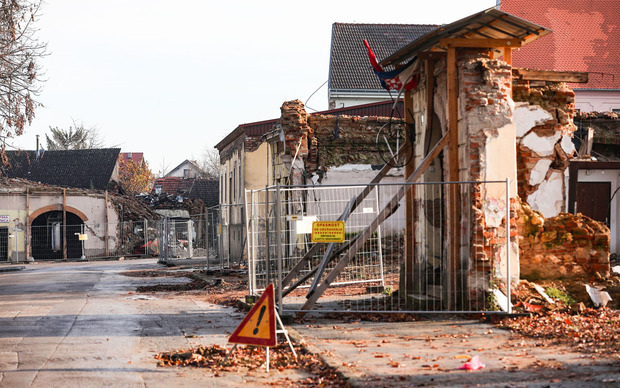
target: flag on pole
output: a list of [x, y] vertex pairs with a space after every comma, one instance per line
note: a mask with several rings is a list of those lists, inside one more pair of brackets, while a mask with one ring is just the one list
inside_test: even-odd
[[414, 67], [412, 62], [401, 68], [389, 71], [385, 71], [379, 64], [374, 53], [365, 39], [363, 40], [364, 44], [367, 49], [370, 62], [376, 75], [378, 76], [382, 87], [388, 90], [395, 90], [400, 91], [403, 87], [406, 92], [417, 88], [419, 79], [419, 74], [414, 72]]

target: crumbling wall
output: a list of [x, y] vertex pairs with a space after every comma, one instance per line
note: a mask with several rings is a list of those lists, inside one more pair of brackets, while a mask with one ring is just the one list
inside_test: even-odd
[[312, 173], [347, 164], [384, 164], [388, 156], [381, 147], [376, 144], [377, 132], [391, 128], [391, 133], [404, 131], [403, 121], [399, 119], [393, 119], [382, 117], [335, 116], [329, 115], [308, 115], [301, 100], [286, 101], [282, 106], [280, 123], [285, 136], [285, 152], [303, 163], [303, 166], [293, 166], [293, 170], [300, 167], [307, 173]]
[[557, 82], [525, 81], [515, 79], [513, 86], [513, 100], [520, 103], [515, 107], [514, 118], [517, 129], [517, 147], [518, 193], [533, 209], [539, 211], [546, 217], [555, 216], [566, 209], [566, 197], [565, 176], [569, 161], [573, 157], [575, 149], [571, 139], [576, 128], [573, 123], [575, 104], [575, 93], [566, 84]]
[[[574, 122], [579, 131], [574, 134], [580, 141], [583, 144], [587, 139], [589, 129], [593, 130], [592, 146], [591, 155], [596, 157], [597, 161], [616, 161], [620, 160], [620, 119], [616, 112], [576, 112]], [[582, 149], [579, 150], [581, 155]], [[588, 156], [584, 154], [581, 156]]]
[[[512, 79], [511, 65], [479, 54], [475, 56], [463, 57], [459, 63], [460, 90], [461, 102], [460, 106], [462, 121], [460, 128], [462, 149], [461, 176], [462, 180], [485, 182], [462, 188], [461, 197], [471, 199], [462, 203], [469, 208], [462, 209], [463, 214], [471, 216], [462, 218], [462, 230], [471, 230], [471, 240], [468, 248], [471, 253], [471, 264], [469, 274], [470, 289], [472, 293], [484, 294], [488, 287], [492, 278], [505, 281], [508, 272], [507, 249], [510, 249], [510, 273], [513, 280], [519, 280], [519, 261], [515, 213], [514, 206], [517, 200], [515, 187], [516, 173], [515, 127], [512, 118], [514, 104], [511, 98]], [[506, 183], [486, 183], [490, 181], [504, 181], [508, 178], [512, 186], [508, 194]], [[510, 217], [507, 223], [507, 209]]]
[[609, 255], [610, 237], [610, 230], [602, 223], [591, 219], [581, 214], [574, 215], [567, 213], [561, 213], [555, 217], [545, 219], [540, 213], [535, 211], [526, 202], [518, 205], [518, 216], [517, 225], [520, 237], [520, 268], [522, 276], [531, 280], [540, 279], [571, 278], [598, 274], [602, 276], [608, 276], [610, 272], [610, 259]]

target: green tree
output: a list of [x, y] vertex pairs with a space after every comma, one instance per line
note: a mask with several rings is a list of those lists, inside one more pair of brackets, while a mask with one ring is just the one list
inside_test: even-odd
[[35, 101], [35, 97], [40, 93], [41, 78], [40, 80], [41, 69], [38, 62], [46, 53], [46, 44], [40, 42], [36, 37], [36, 31], [33, 26], [36, 15], [41, 5], [41, 1], [13, 0], [0, 0], [0, 140], [3, 144], [6, 138], [22, 135], [26, 124], [30, 124], [34, 116], [35, 107], [41, 105]]
[[46, 134], [47, 149], [51, 150], [91, 149], [103, 147], [103, 142], [100, 137], [98, 131], [95, 127], [85, 128], [84, 123], [77, 123], [74, 121], [67, 131], [58, 127], [50, 127], [51, 137]]

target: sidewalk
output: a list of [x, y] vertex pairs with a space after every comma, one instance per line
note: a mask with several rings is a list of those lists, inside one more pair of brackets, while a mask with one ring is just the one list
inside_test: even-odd
[[[451, 319], [433, 319], [411, 322], [361, 322], [345, 323], [334, 320], [321, 319], [291, 326], [302, 337], [310, 351], [322, 356], [329, 365], [337, 369], [356, 387], [462, 386], [467, 385], [496, 386], [554, 386], [571, 387], [598, 386], [611, 382], [620, 383], [620, 369], [614, 361], [594, 358], [561, 346], [556, 346], [528, 339], [485, 323], [455, 318]], [[486, 368], [475, 371], [468, 371], [459, 369], [468, 358], [477, 355]]]

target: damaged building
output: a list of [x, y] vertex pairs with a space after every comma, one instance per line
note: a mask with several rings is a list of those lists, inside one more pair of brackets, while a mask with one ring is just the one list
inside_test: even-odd
[[[404, 97], [404, 125], [384, 122], [371, 133], [365, 133], [363, 127], [349, 133], [352, 142], [329, 154], [335, 127], [345, 126], [343, 118], [307, 114], [299, 100], [284, 103], [281, 118], [259, 144], [267, 144], [266, 137], [276, 138], [277, 151], [266, 152], [261, 161], [269, 169], [268, 154], [282, 169], [275, 176], [287, 178], [283, 181], [263, 179], [262, 184], [310, 185], [305, 195], [267, 189], [258, 203], [268, 203], [263, 210], [248, 210], [248, 225], [260, 232], [249, 236], [251, 291], [262, 289], [270, 281], [281, 277], [283, 296], [295, 295], [296, 288], [310, 286], [300, 314], [315, 307], [316, 302], [363, 255], [370, 257], [354, 271], [359, 277], [348, 284], [371, 281], [361, 268], [379, 263], [381, 288], [399, 289], [390, 293], [390, 303], [403, 303], [407, 310], [481, 311], [488, 307], [489, 295], [505, 309], [510, 309], [496, 291], [510, 292], [511, 283], [517, 283], [521, 277], [571, 277], [610, 274], [610, 228], [584, 215], [567, 213], [572, 191], [569, 180], [571, 162], [578, 154], [572, 140], [574, 136], [575, 92], [566, 83], [587, 83], [588, 73], [527, 69], [512, 67], [512, 52], [551, 33], [549, 29], [495, 9], [489, 9], [426, 33], [374, 65], [376, 73]], [[323, 211], [329, 204], [313, 196], [317, 185], [325, 185], [338, 167], [359, 158], [363, 165], [381, 164], [365, 182], [371, 185], [343, 201], [343, 207], [329, 216]], [[373, 215], [360, 230], [345, 229], [342, 243], [310, 243], [299, 236], [305, 217], [317, 220], [344, 221], [346, 229], [352, 222], [350, 216], [358, 206]], [[390, 171], [402, 169], [401, 188], [372, 207], [361, 204]], [[399, 212], [403, 212], [403, 246], [395, 250], [379, 227]], [[385, 260], [371, 261], [397, 252], [400, 262], [385, 276]], [[394, 135], [383, 149], [378, 132], [388, 129]], [[223, 176], [233, 189], [239, 176], [227, 170]]]

